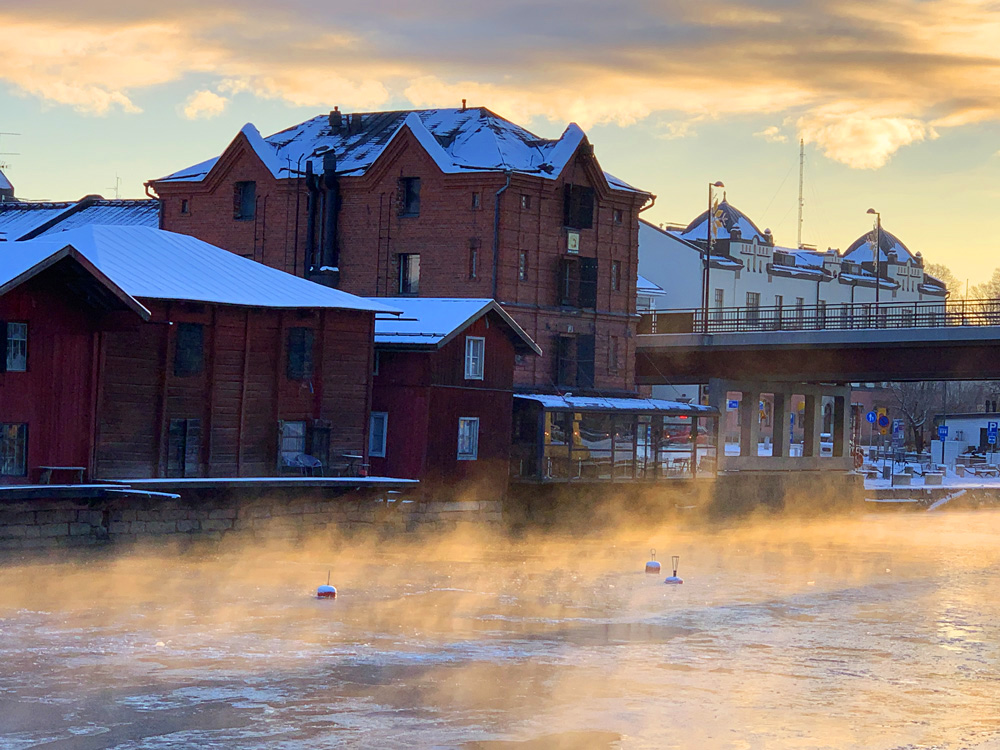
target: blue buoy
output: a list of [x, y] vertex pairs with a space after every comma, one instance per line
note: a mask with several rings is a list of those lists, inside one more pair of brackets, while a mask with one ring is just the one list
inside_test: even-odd
[[683, 584], [683, 580], [677, 576], [677, 572], [679, 560], [679, 556], [672, 556], [672, 560], [673, 574], [665, 579], [664, 583], [669, 584]]
[[650, 549], [651, 560], [645, 564], [645, 573], [650, 574], [659, 574], [661, 570], [661, 566], [659, 562], [655, 560], [656, 549]]
[[326, 585], [320, 585], [317, 589], [317, 598], [324, 599], [335, 599], [337, 596], [337, 589], [330, 584], [331, 571], [328, 571], [328, 581]]

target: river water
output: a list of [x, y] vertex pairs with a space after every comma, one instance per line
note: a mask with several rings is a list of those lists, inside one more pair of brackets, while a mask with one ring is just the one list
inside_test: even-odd
[[[0, 748], [582, 748], [919, 748], [995, 750], [1000, 747], [1000, 512], [982, 511], [875, 515], [809, 521], [778, 519], [737, 527], [637, 528], [584, 539], [544, 536], [507, 540], [461, 535], [422, 541], [313, 540], [307, 544], [97, 553], [0, 566]], [[642, 573], [652, 545], [663, 561], [680, 554], [681, 587]], [[312, 597], [329, 572], [341, 595], [333, 603]]]

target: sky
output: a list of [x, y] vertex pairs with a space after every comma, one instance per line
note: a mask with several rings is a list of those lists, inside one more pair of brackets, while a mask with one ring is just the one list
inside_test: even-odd
[[2, 168], [23, 199], [75, 199], [89, 193], [142, 197], [143, 183], [220, 153], [247, 121], [267, 135], [339, 106], [344, 112], [423, 107], [485, 106], [544, 137], [557, 137], [571, 121], [586, 129], [602, 168], [658, 197], [643, 216], [651, 221], [686, 224], [707, 207], [708, 182], [724, 181], [728, 199], [786, 247], [796, 243], [799, 139], [805, 141], [803, 243], [843, 249], [871, 228], [868, 207], [881, 211], [883, 226], [930, 262], [946, 264], [961, 281], [982, 282], [999, 264], [1000, 211], [1000, 3], [993, 0], [658, 0], [405, 1], [173, 0], [169, 3], [123, 3], [119, 0], [34, 0], [0, 5], [3, 53], [0, 69], [0, 134]]

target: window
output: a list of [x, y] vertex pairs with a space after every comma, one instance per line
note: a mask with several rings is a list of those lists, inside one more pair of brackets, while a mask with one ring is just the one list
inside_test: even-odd
[[243, 181], [234, 183], [234, 195], [233, 199], [234, 219], [241, 221], [252, 221], [255, 217], [256, 193], [256, 183], [252, 181]]
[[465, 379], [474, 380], [482, 380], [484, 376], [484, 362], [485, 338], [470, 336], [466, 338], [465, 363]]
[[0, 364], [0, 371], [13, 372], [27, 372], [27, 323], [10, 322], [6, 323], [0, 322], [0, 333], [6, 337], [6, 344], [2, 349], [5, 353], [4, 359]]
[[180, 204], [180, 213], [183, 215], [189, 215], [190, 211], [189, 199], [181, 199]]
[[594, 387], [595, 355], [595, 335], [579, 335], [576, 340], [576, 385], [581, 387], [590, 388]]
[[724, 289], [715, 288], [714, 293], [714, 308], [724, 308]]
[[823, 300], [819, 300], [817, 307], [817, 328], [824, 329], [826, 325], [827, 302]]
[[619, 225], [623, 224], [623, 213], [622, 209], [613, 209], [612, 215], [614, 224]]
[[555, 353], [556, 385], [575, 385], [575, 370], [574, 339], [570, 336], [558, 336], [556, 340]]
[[399, 216], [418, 216], [420, 211], [420, 178], [413, 177], [401, 178], [399, 184]]
[[458, 460], [476, 460], [478, 456], [479, 417], [459, 417], [458, 434], [458, 449], [457, 456]]
[[612, 261], [611, 272], [611, 287], [612, 291], [621, 291], [621, 261]]
[[615, 336], [611, 336], [609, 340], [609, 372], [612, 374], [618, 374], [619, 370], [619, 362], [618, 358], [619, 350], [619, 338]]
[[593, 225], [594, 192], [593, 188], [582, 186], [568, 184], [564, 186], [564, 226], [576, 229], [590, 229]]
[[199, 419], [171, 419], [169, 423], [167, 469], [167, 477], [199, 477], [200, 447], [201, 428]]
[[480, 242], [479, 239], [474, 238], [470, 240], [469, 247], [469, 260], [468, 277], [471, 281], [477, 279], [478, 275], [478, 250], [480, 246]]
[[597, 285], [598, 263], [596, 258], [580, 258], [579, 263], [579, 292], [578, 307], [583, 308], [592, 309], [596, 308], [597, 296]]
[[399, 276], [398, 293], [402, 295], [411, 295], [416, 296], [419, 292], [420, 258], [419, 254], [401, 254], [398, 256], [399, 262]]
[[180, 377], [190, 376], [200, 374], [203, 370], [204, 361], [203, 340], [203, 325], [194, 323], [177, 323], [176, 344], [174, 362], [174, 375]]
[[0, 476], [27, 476], [27, 423], [0, 423]]
[[521, 194], [520, 199], [520, 205], [522, 210], [527, 210], [531, 208], [531, 194]]
[[518, 277], [519, 281], [527, 281], [527, 252], [522, 250], [519, 252], [518, 267]]
[[472, 192], [471, 197], [471, 204], [470, 208], [473, 210], [478, 210], [481, 206], [481, 194], [478, 192]]
[[563, 257], [559, 262], [557, 282], [557, 303], [562, 306], [575, 306], [578, 294], [579, 283], [578, 285], [577, 262]]
[[380, 365], [380, 352], [375, 350], [373, 358], [373, 375], [375, 376], [379, 375]]
[[293, 327], [288, 329], [288, 335], [286, 369], [287, 379], [292, 380], [310, 380], [313, 376], [314, 331], [310, 328], [300, 327]]
[[372, 412], [370, 417], [369, 440], [369, 456], [382, 458], [386, 457], [387, 430], [387, 420], [388, 416], [387, 412]]
[[760, 314], [759, 310], [760, 304], [760, 293], [756, 292], [747, 292], [746, 298], [747, 314], [747, 322], [751, 325], [757, 325], [760, 321]]

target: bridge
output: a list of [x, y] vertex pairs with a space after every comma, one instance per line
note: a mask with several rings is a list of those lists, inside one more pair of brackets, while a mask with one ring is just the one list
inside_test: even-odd
[[700, 310], [678, 310], [645, 314], [640, 321], [636, 363], [638, 383], [647, 385], [706, 382], [712, 378], [785, 382], [849, 383], [853, 382], [993, 379], [1000, 373], [1000, 300], [970, 300], [959, 303], [890, 303], [881, 305], [876, 313], [872, 304], [771, 308], [728, 308], [711, 310], [707, 322]]
[[[718, 438], [719, 472], [847, 471], [852, 469], [850, 384], [858, 382], [938, 380], [980, 380], [1000, 377], [1000, 300], [970, 300], [954, 303], [933, 302], [802, 306], [775, 308], [753, 307], [712, 309], [706, 318], [702, 310], [672, 310], [642, 315], [637, 339], [636, 378], [643, 385], [709, 383], [709, 403], [725, 414], [736, 400], [739, 455], [727, 451], [724, 436]], [[757, 409], [765, 399], [774, 405], [772, 448], [767, 456], [759, 454]], [[787, 420], [793, 402], [802, 403], [803, 449], [793, 455], [788, 448]], [[830, 438], [822, 438], [825, 424]]]

